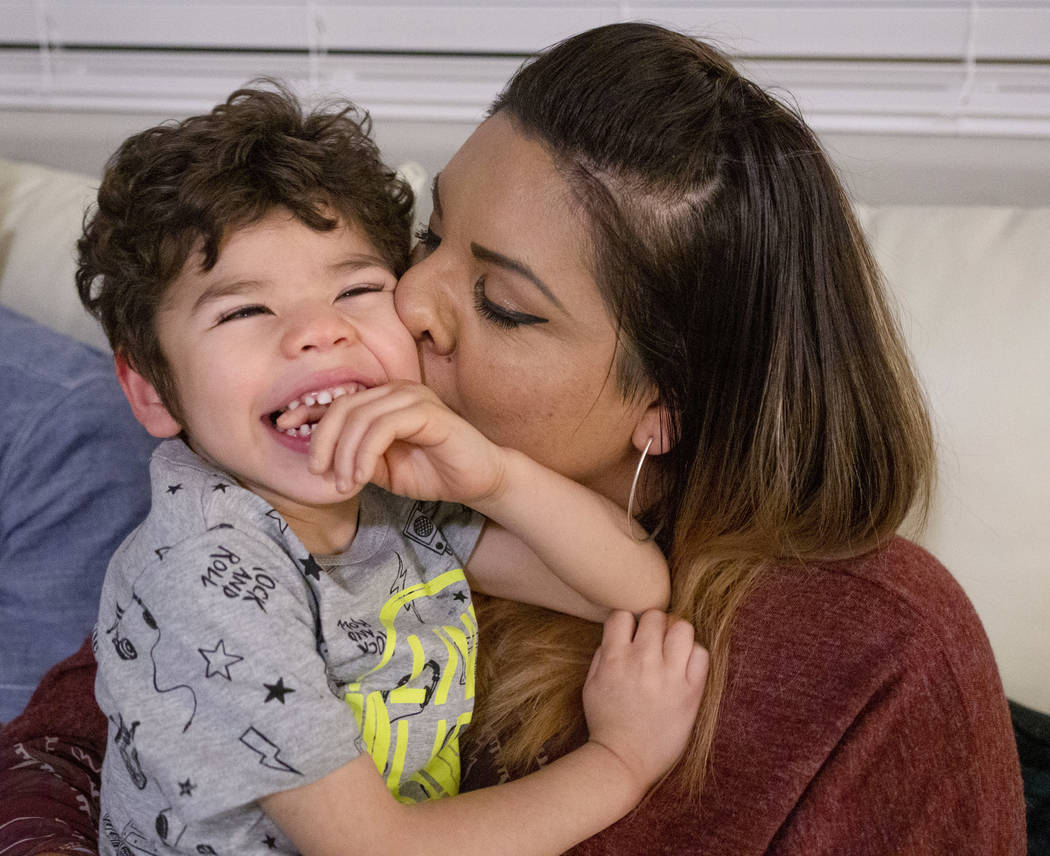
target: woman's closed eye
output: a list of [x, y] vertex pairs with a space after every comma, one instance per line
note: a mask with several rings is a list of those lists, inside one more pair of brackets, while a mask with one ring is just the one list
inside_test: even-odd
[[512, 329], [523, 326], [529, 326], [547, 323], [549, 319], [501, 306], [488, 298], [485, 291], [485, 277], [481, 276], [474, 284], [474, 301], [476, 311], [484, 318], [499, 327], [506, 329]]

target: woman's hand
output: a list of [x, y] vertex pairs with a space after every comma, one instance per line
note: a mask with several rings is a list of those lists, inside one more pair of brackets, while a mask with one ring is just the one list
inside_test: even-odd
[[498, 494], [503, 488], [505, 452], [442, 403], [434, 393], [420, 383], [398, 381], [335, 399], [310, 435], [309, 469], [316, 474], [333, 473], [338, 490], [349, 493], [359, 489], [369, 481], [397, 494], [424, 500], [442, 500], [473, 504]]
[[689, 741], [706, 681], [708, 666], [708, 652], [697, 643], [692, 625], [656, 610], [648, 610], [637, 622], [629, 612], [615, 611], [605, 622], [602, 644], [594, 655], [583, 691], [583, 700], [591, 741], [600, 744], [618, 756], [643, 791], [655, 784], [676, 762]]

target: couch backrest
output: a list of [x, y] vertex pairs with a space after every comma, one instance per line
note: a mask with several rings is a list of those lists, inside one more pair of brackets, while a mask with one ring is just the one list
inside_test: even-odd
[[[989, 633], [1010, 698], [1050, 714], [1050, 209], [885, 206], [859, 209], [859, 215], [899, 306], [902, 323], [932, 406], [938, 435], [939, 486], [927, 529], [917, 537], [948, 566], [970, 595]], [[96, 181], [88, 177], [0, 159], [0, 302], [74, 338], [105, 347], [101, 332], [80, 307], [72, 283], [74, 242]]]
[[30, 164], [0, 159], [0, 303], [77, 339], [105, 348], [106, 341], [99, 326], [81, 307], [73, 282], [75, 263], [75, 242], [79, 234], [85, 210], [94, 199], [98, 181], [87, 176]]
[[900, 310], [900, 318], [933, 411], [938, 444], [938, 490], [926, 530], [917, 538], [949, 567], [974, 601], [991, 639], [1009, 696], [1031, 707], [1050, 713], [1050, 208], [1026, 209], [975, 207], [885, 207], [859, 210], [860, 218]]

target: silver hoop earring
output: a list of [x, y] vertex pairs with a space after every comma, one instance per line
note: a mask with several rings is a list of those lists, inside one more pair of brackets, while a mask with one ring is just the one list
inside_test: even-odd
[[636, 522], [633, 516], [633, 509], [636, 491], [640, 476], [646, 457], [655, 438], [650, 437], [644, 449], [643, 449], [635, 471], [634, 476], [630, 490], [627, 508], [627, 518], [628, 530], [635, 539], [641, 543], [651, 540], [659, 531], [661, 527], [659, 525], [656, 530], [642, 539], [638, 539], [634, 534], [633, 524]]

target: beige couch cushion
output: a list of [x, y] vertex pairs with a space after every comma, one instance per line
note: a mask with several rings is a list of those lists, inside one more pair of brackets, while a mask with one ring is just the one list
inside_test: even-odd
[[106, 348], [105, 338], [99, 326], [83, 309], [76, 294], [73, 277], [75, 266], [75, 242], [79, 234], [84, 211], [94, 196], [98, 181], [90, 177], [33, 165], [0, 159], [0, 303], [79, 340]]
[[949, 567], [974, 601], [991, 639], [1009, 696], [1025, 704], [1050, 713], [1050, 208], [1022, 209], [970, 207], [894, 207], [861, 210], [861, 219], [900, 308], [902, 324], [931, 402], [939, 446], [939, 487], [927, 530], [918, 538]]

